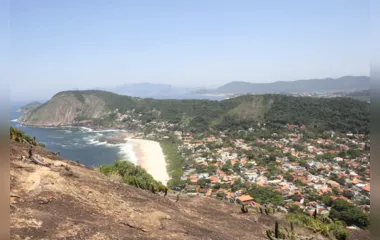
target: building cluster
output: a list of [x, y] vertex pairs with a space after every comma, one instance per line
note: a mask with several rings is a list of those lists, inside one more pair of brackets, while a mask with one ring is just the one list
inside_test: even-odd
[[[145, 123], [137, 119], [133, 119], [138, 129], [145, 132], [144, 137], [157, 140], [172, 138], [178, 146], [178, 153], [184, 160], [183, 173], [180, 184], [174, 188], [181, 189], [185, 194], [199, 196], [219, 198], [236, 203], [242, 203], [253, 207], [261, 205], [256, 200], [257, 196], [251, 193], [247, 187], [252, 185], [266, 188], [279, 193], [284, 200], [282, 208], [285, 212], [295, 205], [304, 210], [312, 213], [316, 210], [322, 214], [328, 214], [330, 209], [321, 198], [323, 196], [332, 200], [341, 199], [356, 205], [365, 212], [369, 212], [370, 208], [370, 141], [368, 136], [361, 134], [326, 132], [321, 136], [311, 136], [304, 134], [308, 127], [289, 124], [284, 127], [283, 131], [266, 134], [270, 131], [258, 124], [257, 129], [241, 130], [237, 133], [232, 133], [227, 130], [222, 132], [214, 131], [208, 134], [193, 134], [179, 129], [174, 123], [152, 121]], [[117, 115], [117, 119], [121, 121], [133, 118], [134, 114]]]

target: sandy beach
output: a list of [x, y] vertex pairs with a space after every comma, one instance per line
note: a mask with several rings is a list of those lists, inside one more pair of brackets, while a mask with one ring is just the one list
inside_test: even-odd
[[155, 178], [155, 180], [160, 181], [166, 186], [168, 180], [170, 179], [167, 173], [166, 167], [166, 163], [164, 155], [159, 142], [149, 140], [141, 139], [137, 139], [125, 138], [128, 142], [133, 144], [133, 149], [135, 153], [138, 160], [138, 165], [139, 165]]

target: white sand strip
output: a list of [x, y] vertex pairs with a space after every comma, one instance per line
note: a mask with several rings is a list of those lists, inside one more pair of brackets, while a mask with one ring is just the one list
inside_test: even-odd
[[128, 138], [127, 141], [138, 145], [139, 150], [140, 149], [141, 153], [136, 153], [136, 155], [139, 159], [139, 163], [147, 172], [153, 176], [156, 181], [161, 181], [165, 186], [170, 178], [167, 173], [166, 167], [166, 163], [164, 155], [161, 147], [159, 142], [149, 140], [141, 139], [132, 139]]

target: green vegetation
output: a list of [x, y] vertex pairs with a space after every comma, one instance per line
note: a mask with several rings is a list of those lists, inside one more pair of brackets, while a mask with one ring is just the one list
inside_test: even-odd
[[303, 213], [290, 213], [286, 215], [286, 219], [290, 222], [309, 229], [316, 233], [319, 233], [333, 240], [345, 240], [349, 239], [349, 234], [345, 228], [345, 223], [341, 221], [334, 221], [326, 217], [320, 216], [316, 218], [306, 215]]
[[21, 143], [21, 142], [25, 141], [36, 146], [44, 147], [46, 146], [42, 143], [40, 143], [34, 138], [20, 130], [16, 128], [11, 126], [10, 129], [10, 139]]
[[338, 199], [332, 203], [330, 212], [329, 217], [335, 220], [340, 220], [345, 222], [346, 224], [351, 225], [355, 225], [359, 227], [364, 228], [368, 227], [370, 222], [369, 220], [369, 216], [362, 211], [362, 210], [358, 208], [354, 205], [346, 201], [339, 199]]
[[348, 98], [326, 98], [294, 97], [277, 95], [271, 107], [266, 116], [268, 123], [272, 126], [277, 127], [281, 127], [287, 123], [291, 123], [301, 125], [306, 125], [319, 131], [330, 130], [359, 133], [369, 133], [369, 126], [370, 106], [368, 103]]
[[40, 106], [42, 104], [39, 102], [36, 101], [32, 102], [20, 108], [19, 111], [23, 112], [25, 113], [30, 111]]
[[79, 101], [84, 104], [85, 103], [85, 99], [81, 93], [80, 91], [74, 91], [74, 93], [73, 91], [74, 95], [78, 101]]
[[[275, 230], [273, 231], [268, 229], [266, 232], [267, 236], [268, 239], [272, 240], [283, 239], [287, 239], [294, 240], [296, 239], [296, 235], [294, 231], [294, 228], [293, 223], [290, 223], [290, 232], [289, 229], [285, 227], [284, 229], [285, 231], [282, 231], [280, 230], [278, 221], [276, 221], [275, 224]], [[284, 232], [286, 231], [286, 233]]]
[[115, 175], [121, 177], [123, 182], [127, 184], [135, 186], [142, 189], [152, 190], [152, 186], [156, 190], [161, 191], [165, 191], [165, 187], [162, 183], [157, 181], [148, 173], [144, 169], [139, 166], [137, 166], [132, 163], [128, 161], [117, 161], [113, 164], [101, 165], [99, 169], [101, 173], [105, 174], [106, 176], [110, 176]]
[[254, 183], [248, 191], [249, 195], [253, 197], [256, 202], [260, 204], [266, 204], [271, 203], [277, 205], [282, 205], [284, 201], [284, 200], [280, 193], [272, 190], [271, 188], [267, 187], [262, 187], [258, 185], [255, 184]]
[[170, 186], [176, 186], [180, 185], [181, 181], [181, 177], [183, 173], [182, 169], [184, 162], [183, 158], [179, 155], [177, 148], [177, 145], [174, 140], [164, 140], [160, 142], [160, 144], [164, 153], [167, 165], [167, 171], [171, 179], [168, 181], [167, 185]]
[[58, 93], [53, 96], [53, 98], [59, 95], [66, 94], [73, 94], [75, 98], [83, 104], [85, 103], [85, 99], [83, 95], [85, 93], [90, 91], [82, 91], [78, 90], [74, 90], [72, 91], [63, 91]]
[[46, 148], [46, 145], [42, 143], [38, 143], [38, 146], [45, 148]]
[[83, 95], [83, 94], [87, 94], [93, 92], [104, 92], [102, 91], [93, 90], [85, 91], [76, 90], [72, 90], [70, 91], [63, 91], [58, 93], [53, 96], [53, 98], [58, 96], [61, 95], [66, 94], [70, 95], [70, 94], [74, 95], [75, 98], [79, 101], [84, 104], [85, 103], [85, 99]]
[[275, 228], [274, 232], [271, 230], [267, 230], [266, 232], [268, 239], [273, 240], [281, 239], [285, 239], [285, 235], [284, 237], [283, 235], [279, 230], [278, 220], [277, 222], [276, 220], [275, 224]]
[[83, 115], [80, 115], [78, 116], [73, 120], [78, 121], [88, 120], [88, 117], [87, 117]]

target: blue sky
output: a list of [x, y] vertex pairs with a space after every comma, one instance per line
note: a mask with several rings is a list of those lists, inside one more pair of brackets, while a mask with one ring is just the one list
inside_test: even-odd
[[142, 0], [136, 1], [122, 0], [118, 1], [106, 0], [68, 0], [62, 1], [40, 0], [27, 1], [21, 0], [12, 0], [10, 4], [11, 99], [47, 99], [60, 90], [116, 86], [121, 84], [141, 82], [166, 83], [178, 86], [217, 86], [232, 81], [267, 82], [316, 78], [337, 77], [348, 75], [369, 75], [370, 67], [370, 47], [369, 0], [320, 0], [254, 1], [198, 0], [188, 1]]

